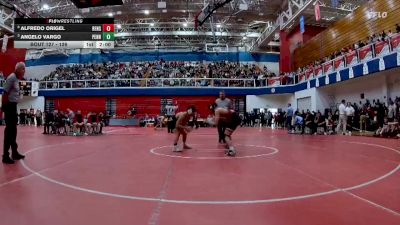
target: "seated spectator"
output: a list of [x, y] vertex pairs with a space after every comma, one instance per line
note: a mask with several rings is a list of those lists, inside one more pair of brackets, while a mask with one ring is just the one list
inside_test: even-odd
[[87, 116], [88, 119], [86, 125], [86, 132], [88, 133], [97, 134], [99, 131], [98, 127], [99, 123], [98, 119], [97, 114], [93, 112], [89, 112], [89, 114]]
[[75, 115], [73, 111], [72, 110], [68, 108], [67, 110], [66, 117], [66, 132], [67, 134], [71, 133], [71, 130], [73, 133], [73, 124]]
[[85, 126], [84, 119], [83, 115], [82, 115], [80, 110], [78, 110], [75, 116], [74, 121], [74, 135], [78, 135], [76, 134], [81, 133], [85, 131]]
[[305, 118], [305, 126], [309, 128], [311, 132], [311, 134], [312, 134], [316, 133], [317, 129], [315, 122], [314, 124], [314, 119], [312, 113], [308, 111]]
[[66, 134], [66, 117], [63, 111], [59, 111], [55, 116], [54, 129], [55, 130], [57, 134]]
[[386, 117], [385, 120], [383, 127], [379, 127], [374, 133], [374, 136], [377, 137], [383, 137], [385, 133], [386, 134], [387, 134], [389, 130], [389, 127], [387, 123], [388, 122]]
[[328, 115], [326, 119], [327, 129], [329, 133], [330, 134], [336, 133], [335, 132], [336, 128], [338, 121], [339, 120], [335, 120], [335, 118], [330, 111], [329, 113], [328, 111]]
[[301, 134], [304, 134], [304, 131], [305, 125], [303, 117], [302, 118], [298, 112], [296, 112], [294, 120], [294, 127], [301, 130]]
[[318, 128], [322, 128], [323, 130], [323, 134], [326, 135], [327, 133], [327, 128], [325, 118], [320, 114], [322, 113], [318, 112], [317, 113], [315, 117], [314, 122], [315, 123], [317, 127], [317, 131], [318, 133]]

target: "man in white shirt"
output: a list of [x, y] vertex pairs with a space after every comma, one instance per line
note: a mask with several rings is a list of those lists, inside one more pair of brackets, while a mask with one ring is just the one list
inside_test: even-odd
[[355, 110], [353, 106], [352, 106], [350, 102], [348, 102], [345, 109], [346, 114], [347, 118], [347, 124], [349, 124], [349, 135], [351, 135], [351, 133], [353, 125], [354, 116]]
[[340, 105], [339, 106], [339, 121], [337, 127], [337, 131], [338, 135], [339, 133], [342, 128], [342, 134], [344, 135], [346, 134], [347, 120], [346, 111], [346, 107], [345, 105], [346, 101], [344, 100], [342, 100]]
[[396, 106], [392, 100], [390, 100], [388, 108], [388, 115], [387, 113], [388, 122], [394, 122], [394, 120], [397, 114], [396, 110]]

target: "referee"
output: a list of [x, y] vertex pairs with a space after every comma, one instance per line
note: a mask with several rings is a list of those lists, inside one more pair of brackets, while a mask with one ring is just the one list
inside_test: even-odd
[[[232, 104], [230, 99], [228, 98], [226, 98], [225, 93], [224, 91], [220, 91], [219, 94], [219, 98], [217, 98], [215, 102], [216, 106], [216, 109], [220, 108], [231, 109], [232, 109]], [[225, 138], [225, 127], [218, 125], [219, 142], [220, 143], [226, 143]]]
[[168, 133], [173, 133], [174, 128], [175, 130], [176, 119], [175, 114], [176, 116], [176, 111], [178, 108], [178, 106], [171, 103], [166, 106], [165, 107], [166, 111], [166, 115], [168, 119], [167, 123]]
[[[24, 159], [26, 157], [18, 152], [18, 146], [16, 141], [17, 133], [17, 124], [18, 120], [17, 109], [17, 104], [20, 99], [20, 93], [19, 80], [23, 79], [25, 72], [25, 65], [22, 61], [16, 64], [14, 73], [11, 74], [6, 78], [2, 97], [2, 109], [5, 115], [5, 120], [6, 126], [4, 132], [4, 144], [2, 162], [5, 164], [13, 164], [15, 159], [16, 160]], [[12, 160], [10, 157], [9, 152], [10, 146], [12, 151]]]

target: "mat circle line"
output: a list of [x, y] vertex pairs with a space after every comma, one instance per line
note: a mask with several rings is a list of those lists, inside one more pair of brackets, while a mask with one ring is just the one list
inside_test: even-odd
[[[156, 150], [166, 148], [172, 148], [172, 146], [161, 146], [150, 149], [150, 151], [152, 154], [164, 157], [177, 158], [189, 159], [208, 160], [227, 160], [238, 159], [255, 158], [273, 155], [279, 152], [278, 148], [264, 146], [252, 145], [246, 145], [238, 144], [238, 146], [252, 147], [259, 148], [269, 149], [273, 150], [272, 152], [261, 154], [244, 156], [240, 156], [230, 157], [226, 156], [216, 157], [202, 157], [188, 156], [174, 155], [164, 154], [156, 151]], [[191, 146], [206, 145], [204, 144], [194, 144]], [[225, 149], [220, 149], [221, 153], [225, 151]], [[189, 150], [184, 150], [187, 151], [192, 151], [193, 149]]]
[[[228, 205], [251, 204], [261, 204], [281, 202], [299, 200], [313, 198], [332, 194], [344, 191], [348, 191], [358, 189], [370, 185], [386, 178], [390, 176], [400, 170], [400, 162], [397, 167], [385, 174], [379, 177], [363, 183], [349, 187], [345, 188], [339, 188], [328, 191], [304, 195], [295, 196], [289, 197], [275, 198], [254, 200], [228, 200], [220, 201], [198, 200], [180, 200], [160, 198], [145, 197], [128, 195], [117, 194], [108, 192], [99, 191], [65, 183], [51, 178], [44, 175], [32, 169], [22, 160], [21, 163], [24, 168], [36, 176], [46, 181], [63, 187], [72, 189], [78, 191], [104, 196], [123, 199], [142, 201], [159, 202], [175, 204], [209, 205]], [[396, 152], [398, 154], [400, 154], [396, 149], [385, 146], [374, 144], [359, 142], [346, 142], [348, 143], [366, 145], [378, 147]], [[48, 145], [41, 148], [37, 147], [26, 152], [26, 156], [34, 152], [48, 148]], [[59, 146], [70, 144], [73, 143], [65, 143], [63, 144], [59, 144]]]

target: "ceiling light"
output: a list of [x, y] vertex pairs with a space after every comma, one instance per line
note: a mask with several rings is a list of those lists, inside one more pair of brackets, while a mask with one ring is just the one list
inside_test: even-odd
[[89, 13], [90, 12], [90, 8], [84, 8], [80, 9], [81, 13]]
[[117, 29], [121, 29], [122, 27], [122, 25], [120, 24], [118, 24], [116, 25]]
[[183, 26], [186, 27], [189, 25], [185, 22], [184, 24], [183, 22]]
[[221, 28], [221, 24], [217, 24], [216, 26], [217, 28]]
[[111, 12], [109, 13], [108, 14], [109, 17], [113, 17], [113, 13]]
[[47, 10], [50, 8], [48, 4], [44, 4], [42, 7], [42, 9]]
[[244, 11], [248, 10], [248, 4], [239, 4], [239, 10], [244, 10]]
[[244, 35], [243, 40], [246, 40], [248, 38], [245, 36]]
[[150, 23], [150, 26], [153, 27], [154, 25], [154, 23]]
[[117, 15], [121, 15], [123, 13], [121, 11], [117, 11], [116, 13]]
[[158, 2], [158, 8], [166, 8], [166, 2]]
[[147, 15], [151, 14], [150, 13], [149, 10], [144, 10], [144, 14]]

